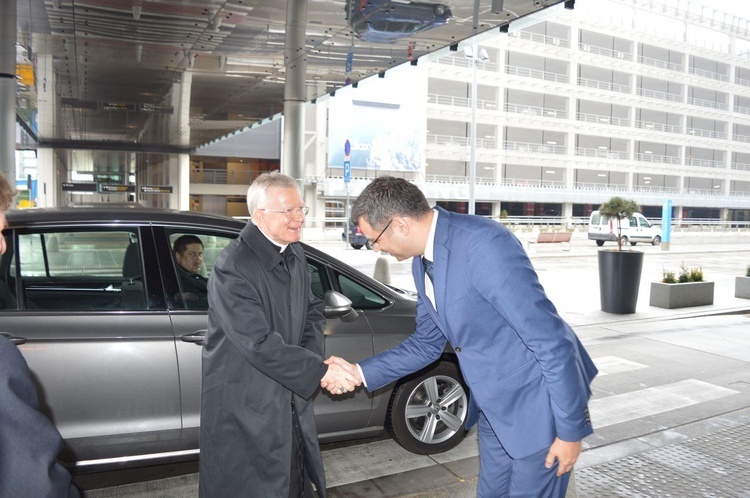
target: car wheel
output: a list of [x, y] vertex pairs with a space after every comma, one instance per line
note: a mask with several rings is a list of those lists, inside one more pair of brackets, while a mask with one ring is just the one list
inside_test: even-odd
[[391, 400], [386, 428], [393, 439], [406, 449], [417, 454], [429, 454], [443, 452], [453, 448], [462, 441], [466, 433], [465, 426], [468, 409], [468, 392], [457, 365], [445, 361], [426, 371], [419, 372], [395, 389]]
[[604, 241], [602, 240], [596, 240], [596, 245], [601, 247], [602, 246], [604, 245]]
[[446, 13], [447, 9], [445, 5], [439, 4], [433, 6], [433, 11], [434, 15], [438, 16], [442, 16]]
[[365, 248], [368, 250], [371, 250], [372, 248], [372, 247], [369, 241], [368, 240], [365, 244]]
[[621, 240], [621, 244], [624, 246], [628, 244], [629, 240], [627, 236], [622, 236]]
[[636, 246], [637, 244], [637, 242], [631, 241], [630, 244], [632, 246]]
[[353, 243], [352, 242], [351, 247], [357, 250], [361, 249], [363, 246], [361, 244], [357, 244]]
[[652, 242], [652, 245], [655, 246], [659, 245], [661, 242], [661, 237], [659, 236], [655, 236]]

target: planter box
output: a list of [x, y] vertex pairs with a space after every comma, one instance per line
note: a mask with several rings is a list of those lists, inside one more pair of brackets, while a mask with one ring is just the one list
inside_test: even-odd
[[694, 306], [712, 305], [714, 296], [714, 282], [694, 282], [667, 284], [659, 282], [651, 282], [650, 305], [652, 306], [670, 309]]
[[750, 277], [744, 276], [737, 276], [735, 283], [735, 297], [739, 298], [750, 299]]

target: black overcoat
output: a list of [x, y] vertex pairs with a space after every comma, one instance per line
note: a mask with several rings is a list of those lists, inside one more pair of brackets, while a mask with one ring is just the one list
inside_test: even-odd
[[298, 242], [287, 246], [293, 255], [287, 263], [274, 245], [250, 222], [236, 240], [229, 244], [216, 260], [208, 284], [209, 307], [207, 332], [202, 354], [203, 367], [200, 443], [200, 497], [287, 497], [289, 493], [289, 478], [292, 455], [292, 400], [295, 405], [305, 442], [307, 470], [321, 497], [325, 497], [325, 481], [311, 397], [325, 374], [323, 333], [325, 322], [322, 302], [311, 294], [311, 277], [302, 246]]
[[58, 462], [57, 458], [63, 444], [60, 434], [49, 418], [41, 412], [36, 387], [32, 379], [32, 375], [25, 360], [17, 347], [5, 338], [0, 336], [0, 497], [71, 498], [79, 496], [78, 490], [71, 484], [71, 477], [67, 470]]

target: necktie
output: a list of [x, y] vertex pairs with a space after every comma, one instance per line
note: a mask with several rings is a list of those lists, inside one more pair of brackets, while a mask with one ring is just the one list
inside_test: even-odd
[[422, 260], [426, 275], [429, 277], [431, 282], [433, 281], [433, 262], [429, 260], [422, 256]]

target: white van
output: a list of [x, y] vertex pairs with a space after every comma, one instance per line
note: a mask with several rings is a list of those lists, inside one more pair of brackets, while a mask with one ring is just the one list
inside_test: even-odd
[[[648, 242], [655, 246], [661, 243], [662, 232], [660, 227], [652, 224], [640, 213], [634, 213], [633, 217], [621, 220], [622, 245], [629, 243], [634, 246], [639, 242]], [[617, 220], [608, 218], [601, 216], [597, 209], [591, 213], [589, 222], [588, 233], [588, 239], [596, 241], [597, 246], [602, 246], [605, 241], [617, 241]]]

